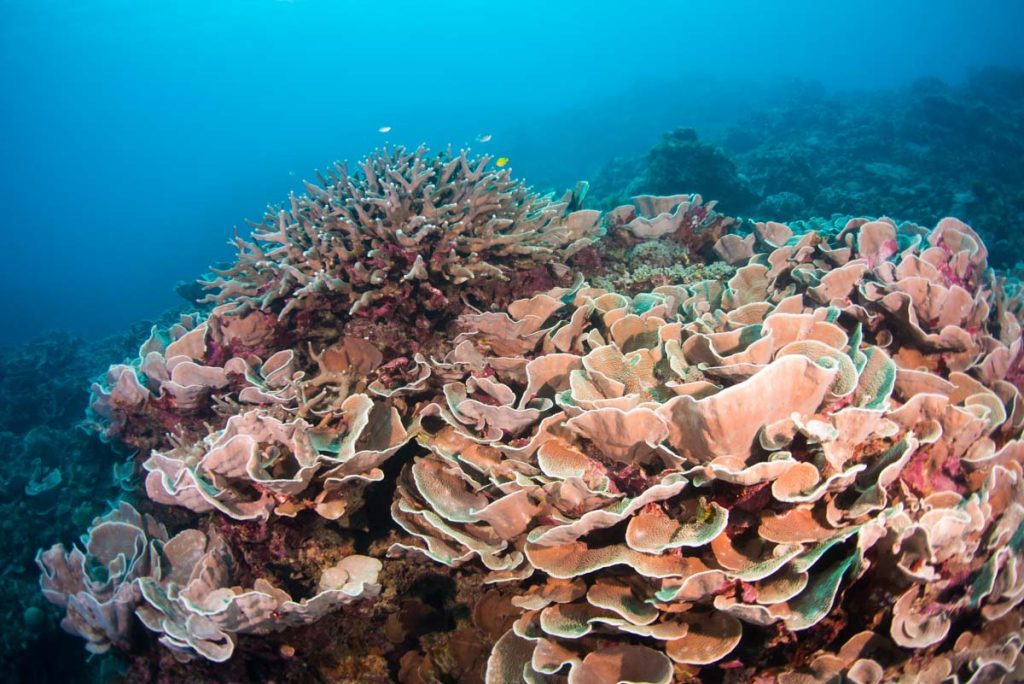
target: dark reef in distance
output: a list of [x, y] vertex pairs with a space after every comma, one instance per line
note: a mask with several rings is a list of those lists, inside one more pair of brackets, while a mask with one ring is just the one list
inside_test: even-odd
[[936, 79], [920, 79], [902, 90], [829, 93], [813, 82], [796, 89], [786, 105], [751, 113], [741, 119], [715, 144], [698, 140], [698, 132], [686, 128], [670, 131], [646, 155], [610, 161], [592, 182], [592, 193], [602, 208], [612, 208], [633, 195], [688, 191], [719, 201], [719, 210], [757, 220], [787, 221], [836, 215], [883, 216], [930, 225], [947, 215], [959, 216], [982, 234], [990, 248], [994, 267], [1012, 268], [1024, 253], [1024, 156], [1024, 71], [991, 67], [972, 72], [963, 86], [953, 86]]

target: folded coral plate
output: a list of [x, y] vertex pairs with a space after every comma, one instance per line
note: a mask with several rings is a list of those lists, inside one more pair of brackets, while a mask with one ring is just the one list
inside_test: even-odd
[[[340, 613], [390, 634], [401, 631], [403, 576], [426, 572], [449, 579], [462, 612], [420, 642], [395, 637], [381, 647], [406, 682], [444, 674], [452, 681], [597, 683], [697, 681], [872, 682], [1018, 681], [1024, 674], [1024, 437], [1023, 299], [1019, 284], [992, 272], [984, 243], [970, 227], [950, 217], [931, 229], [884, 219], [750, 224], [721, 215], [698, 196], [642, 197], [606, 213], [578, 209], [585, 186], [559, 200], [537, 195], [483, 158], [398, 148], [376, 152], [353, 173], [340, 166], [266, 218], [240, 246], [237, 262], [206, 281], [211, 305], [150, 336], [133, 362], [115, 365], [93, 391], [93, 423], [104, 436], [134, 447], [145, 482], [137, 510], [125, 502], [93, 523], [79, 550], [57, 546], [39, 555], [45, 597], [66, 610], [65, 629], [84, 638], [90, 651], [141, 652], [133, 630], [151, 634], [180, 661], [262, 657], [257, 650], [235, 653], [244, 635], [303, 634]], [[474, 626], [486, 652], [474, 665], [450, 658]], [[366, 635], [336, 630], [330, 643], [358, 649]], [[158, 520], [169, 511], [187, 526], [172, 537]], [[632, 257], [657, 253], [675, 260], [656, 268]], [[310, 667], [327, 671], [323, 654], [306, 653]], [[486, 600], [502, 610], [476, 610]]]

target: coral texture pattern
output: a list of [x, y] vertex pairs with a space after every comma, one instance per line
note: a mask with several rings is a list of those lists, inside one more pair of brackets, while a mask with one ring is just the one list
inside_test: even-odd
[[[94, 425], [106, 435], [139, 450], [145, 517], [126, 504], [94, 522], [81, 550], [56, 547], [38, 556], [46, 598], [66, 608], [65, 629], [86, 638], [89, 650], [128, 649], [130, 629], [144, 625], [179, 660], [227, 661], [240, 636], [308, 628], [340, 609], [385, 623], [394, 650], [410, 618], [392, 603], [403, 576], [423, 568], [452, 580], [467, 611], [452, 627], [446, 650], [426, 643], [402, 657], [402, 682], [439, 681], [461, 667], [463, 681], [601, 684], [717, 680], [762, 682], [1017, 681], [1024, 676], [1024, 401], [1023, 299], [1018, 284], [995, 276], [980, 236], [954, 217], [931, 228], [863, 218], [796, 226], [729, 219], [697, 195], [643, 196], [602, 215], [534, 194], [483, 158], [396, 149], [375, 153], [351, 177], [343, 166], [256, 227], [252, 241], [239, 240], [239, 260], [209, 283], [213, 307], [152, 333], [133, 362], [113, 366], [93, 394]], [[365, 333], [365, 321], [397, 316], [420, 335], [415, 349]], [[630, 258], [656, 251], [685, 261], [642, 274]], [[548, 277], [519, 280], [515, 293], [476, 287], [481, 280], [509, 281], [542, 266]], [[163, 511], [188, 524], [173, 537], [155, 520]], [[450, 657], [471, 642], [484, 653], [475, 665]], [[469, 622], [489, 625], [466, 637]]]
[[307, 195], [290, 197], [289, 207], [270, 212], [254, 229], [252, 241], [235, 238], [240, 253], [236, 264], [210, 283], [212, 302], [229, 303], [235, 312], [272, 309], [282, 317], [306, 305], [306, 298], [344, 301], [349, 313], [373, 317], [441, 310], [457, 299], [459, 285], [478, 279], [506, 279], [509, 269], [529, 269], [541, 262], [561, 262], [588, 244], [599, 214], [594, 210], [566, 211], [573, 198], [571, 192], [561, 203], [532, 193], [523, 183], [512, 181], [509, 170], [488, 169], [489, 156], [470, 159], [465, 151], [430, 156], [423, 147], [413, 151], [399, 147], [382, 149], [361, 163], [360, 174], [350, 175], [345, 164], [338, 165], [316, 185], [306, 183]]

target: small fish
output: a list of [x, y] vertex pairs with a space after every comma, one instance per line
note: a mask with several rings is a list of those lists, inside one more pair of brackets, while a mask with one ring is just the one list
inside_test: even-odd
[[484, 143], [488, 142], [493, 138], [492, 134], [481, 134], [476, 137], [476, 141], [480, 143]]
[[378, 129], [379, 134], [380, 133], [385, 134], [391, 131], [393, 127], [389, 126], [383, 126]]
[[297, 173], [293, 170], [289, 170], [288, 173], [289, 176], [295, 176], [296, 174]]
[[509, 161], [509, 157], [503, 156], [496, 159], [496, 166], [501, 168], [507, 165]]

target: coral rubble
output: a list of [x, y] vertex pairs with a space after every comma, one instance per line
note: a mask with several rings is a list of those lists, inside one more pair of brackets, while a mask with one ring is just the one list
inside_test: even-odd
[[[641, 196], [600, 216], [537, 197], [480, 159], [397, 150], [376, 153], [351, 178], [344, 169], [267, 219], [213, 286], [215, 308], [154, 330], [132, 362], [115, 365], [93, 391], [94, 422], [105, 436], [138, 448], [149, 505], [184, 528], [175, 535], [126, 504], [94, 522], [81, 550], [56, 547], [39, 555], [45, 596], [66, 609], [65, 628], [86, 638], [91, 650], [141, 651], [126, 638], [134, 625], [156, 633], [177, 663], [268, 657], [242, 639], [281, 632], [277, 661], [293, 659], [300, 637], [329, 644], [306, 664], [340, 680], [353, 644], [383, 637], [356, 657], [385, 659], [399, 681], [517, 682], [849, 681], [1012, 681], [1024, 674], [1020, 604], [1024, 599], [1024, 419], [1020, 289], [989, 269], [987, 248], [970, 226], [948, 217], [931, 229], [888, 220], [742, 225], [695, 196]], [[541, 283], [501, 302], [475, 283], [571, 258]], [[403, 313], [398, 340], [359, 334], [361, 321]], [[636, 255], [658, 255], [657, 272], [639, 270]], [[321, 624], [345, 624], [324, 637]]]

